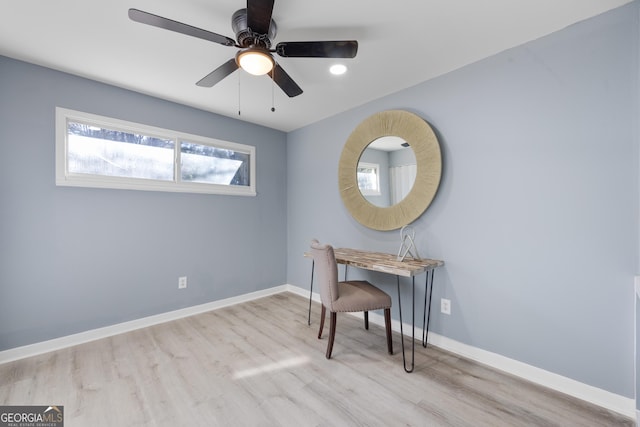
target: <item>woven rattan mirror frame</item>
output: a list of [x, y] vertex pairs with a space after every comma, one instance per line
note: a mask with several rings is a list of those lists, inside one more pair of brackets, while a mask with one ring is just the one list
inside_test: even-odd
[[[430, 125], [418, 115], [402, 110], [389, 110], [374, 114], [363, 121], [357, 126], [346, 141], [340, 158], [338, 174], [339, 188], [342, 200], [354, 219], [363, 225], [372, 229], [384, 231], [397, 229], [414, 221], [426, 210], [435, 196], [441, 179], [442, 163], [440, 147], [437, 138]], [[385, 136], [398, 136], [408, 142], [415, 154], [417, 165], [416, 179], [410, 192], [401, 202], [389, 207], [378, 207], [366, 200], [358, 188], [357, 177], [357, 167], [361, 154], [371, 142]]]

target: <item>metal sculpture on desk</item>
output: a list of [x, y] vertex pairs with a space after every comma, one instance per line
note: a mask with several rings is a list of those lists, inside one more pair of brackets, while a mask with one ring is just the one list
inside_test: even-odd
[[397, 261], [404, 261], [407, 255], [414, 259], [420, 259], [415, 244], [415, 230], [411, 227], [406, 225], [402, 227], [400, 232], [401, 236], [401, 245], [397, 257]]

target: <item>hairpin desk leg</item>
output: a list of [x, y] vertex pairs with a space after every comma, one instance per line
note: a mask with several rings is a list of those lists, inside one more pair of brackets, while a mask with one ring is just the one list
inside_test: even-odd
[[403, 359], [403, 365], [405, 372], [409, 373], [413, 372], [414, 368], [415, 356], [415, 278], [416, 277], [412, 276], [412, 329], [411, 352], [411, 364], [410, 368], [407, 368], [407, 365], [405, 353], [403, 326], [401, 303], [400, 284], [400, 280], [399, 276], [396, 276], [397, 280], [398, 303], [400, 323], [401, 337], [401, 343]]
[[[425, 289], [425, 301], [423, 315], [423, 328], [422, 347], [427, 348], [430, 317], [431, 305], [432, 299], [433, 283], [435, 270], [431, 270], [431, 279], [429, 282], [429, 270], [426, 274]], [[429, 296], [427, 303], [427, 292]], [[426, 329], [425, 326], [425, 316], [426, 318]]]
[[310, 319], [311, 313], [312, 295], [313, 289], [314, 266], [314, 262], [312, 259], [312, 268], [311, 272], [310, 289], [309, 304], [308, 315], [308, 325], [312, 324], [311, 323]]

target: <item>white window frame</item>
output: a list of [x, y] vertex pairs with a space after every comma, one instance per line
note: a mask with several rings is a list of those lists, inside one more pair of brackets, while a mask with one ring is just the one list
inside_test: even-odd
[[376, 189], [360, 189], [361, 194], [364, 196], [381, 196], [380, 181], [380, 165], [376, 163], [358, 162], [358, 171], [361, 167], [375, 170], [376, 183], [375, 181]]
[[[256, 196], [256, 170], [255, 147], [247, 145], [190, 134], [97, 115], [68, 109], [56, 106], [56, 186], [63, 186], [136, 190], [174, 192]], [[174, 155], [174, 179], [169, 181], [87, 174], [69, 173], [68, 168], [68, 122], [77, 122], [120, 131], [141, 134], [154, 137], [173, 140], [175, 144]], [[249, 186], [245, 186], [181, 181], [180, 169], [181, 141], [192, 143], [201, 144], [248, 154], [250, 166]]]

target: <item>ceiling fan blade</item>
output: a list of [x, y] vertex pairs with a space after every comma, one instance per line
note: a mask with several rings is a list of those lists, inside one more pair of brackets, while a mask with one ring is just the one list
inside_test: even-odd
[[238, 67], [235, 58], [233, 58], [223, 64], [196, 83], [197, 86], [204, 87], [211, 87], [216, 84], [235, 71]]
[[295, 82], [284, 70], [279, 64], [276, 64], [274, 68], [268, 74], [283, 91], [290, 97], [294, 97], [299, 95], [303, 93], [303, 91]]
[[324, 41], [290, 42], [282, 42], [278, 43], [275, 50], [277, 54], [283, 57], [306, 57], [329, 58], [355, 58], [358, 48], [358, 42], [354, 40], [350, 41]]
[[195, 27], [176, 21], [146, 12], [132, 8], [128, 12], [129, 18], [134, 21], [145, 24], [169, 30], [210, 41], [227, 46], [235, 46], [236, 44], [234, 40], [228, 37]]
[[271, 22], [274, 0], [247, 0], [247, 25], [254, 33], [263, 34], [268, 34]]

